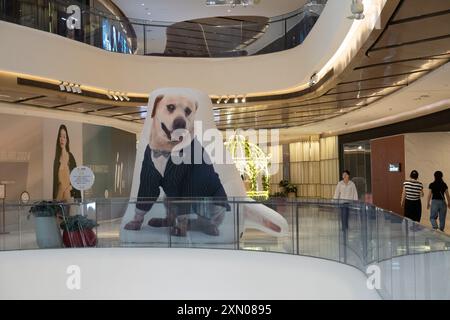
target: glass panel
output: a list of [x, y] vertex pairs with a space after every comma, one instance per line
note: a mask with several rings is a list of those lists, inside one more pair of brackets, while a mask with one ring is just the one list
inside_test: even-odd
[[[379, 268], [380, 295], [385, 299], [450, 299], [450, 283], [444, 280], [450, 269], [450, 237], [442, 232], [434, 231], [402, 217], [364, 203], [340, 203], [333, 201], [290, 199], [271, 199], [259, 201], [243, 198], [218, 199], [206, 198], [168, 199], [87, 199], [82, 203], [68, 203], [41, 202], [25, 205], [5, 202], [3, 219], [3, 205], [1, 209], [0, 238], [0, 251], [15, 250], [82, 247], [151, 247], [206, 248], [264, 251], [303, 255], [337, 261], [354, 266], [369, 275], [368, 266]], [[139, 216], [139, 210], [148, 210], [143, 216]]]

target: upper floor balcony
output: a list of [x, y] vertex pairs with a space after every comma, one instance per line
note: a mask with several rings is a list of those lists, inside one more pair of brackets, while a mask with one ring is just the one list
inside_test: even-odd
[[[88, 4], [84, 1], [48, 0], [0, 0], [0, 19], [6, 21], [59, 35], [109, 51], [126, 54], [181, 57], [209, 57], [213, 58], [224, 57], [249, 56], [277, 52], [293, 48], [302, 43], [315, 25], [325, 5], [328, 0], [315, 0], [301, 1], [302, 6], [290, 13], [272, 17], [249, 15], [236, 15], [229, 9], [226, 15], [191, 19], [186, 15], [187, 20], [179, 21], [161, 21], [145, 20], [128, 17], [112, 1], [105, 1], [109, 6], [100, 6], [93, 3]], [[142, 7], [141, 12], [150, 9]], [[126, 3], [125, 7], [133, 5]]]

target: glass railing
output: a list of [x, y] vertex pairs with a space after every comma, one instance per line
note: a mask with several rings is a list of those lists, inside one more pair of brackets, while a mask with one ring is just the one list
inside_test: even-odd
[[[450, 282], [446, 280], [450, 273], [450, 237], [443, 233], [429, 229], [408, 219], [364, 203], [341, 203], [334, 201], [275, 198], [264, 201], [254, 201], [240, 198], [206, 199], [172, 199], [158, 200], [100, 199], [71, 204], [42, 203], [25, 205], [4, 203], [4, 224], [0, 224], [0, 250], [15, 250], [84, 247], [108, 248], [113, 247], [168, 247], [252, 250], [307, 256], [330, 260], [353, 266], [370, 278], [372, 273], [377, 271], [380, 277], [374, 285], [383, 299], [450, 299]], [[126, 225], [134, 219], [136, 205], [149, 211], [144, 217], [144, 221], [130, 230]]]
[[[206, 18], [179, 22], [166, 22], [150, 21], [121, 17], [100, 11], [84, 6], [77, 1], [53, 0], [48, 0], [44, 2], [27, 0], [0, 0], [0, 20], [6, 21], [55, 34], [85, 43], [105, 50], [128, 54], [168, 56], [189, 57], [230, 57], [254, 55], [280, 51], [292, 48], [302, 43], [312, 29], [319, 17], [325, 5], [328, 0], [310, 0], [304, 6], [293, 12], [280, 16], [270, 18], [260, 17], [234, 17], [211, 19]], [[79, 14], [68, 7], [76, 4], [80, 10]]]

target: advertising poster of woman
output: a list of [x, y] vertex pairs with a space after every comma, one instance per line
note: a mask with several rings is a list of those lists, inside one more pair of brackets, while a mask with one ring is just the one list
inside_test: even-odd
[[73, 202], [74, 200], [81, 199], [81, 195], [80, 191], [73, 188], [70, 181], [70, 172], [77, 166], [75, 158], [70, 151], [70, 140], [67, 128], [63, 123], [59, 128], [57, 137], [53, 170], [53, 199], [60, 202]]

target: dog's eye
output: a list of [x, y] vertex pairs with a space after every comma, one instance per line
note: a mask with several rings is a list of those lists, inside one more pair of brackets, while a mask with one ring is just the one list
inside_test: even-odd
[[171, 112], [173, 112], [175, 109], [176, 108], [175, 105], [171, 104], [170, 104], [166, 106], [168, 111]]
[[193, 111], [189, 108], [187, 108], [186, 107], [185, 112], [188, 117], [192, 112]]

